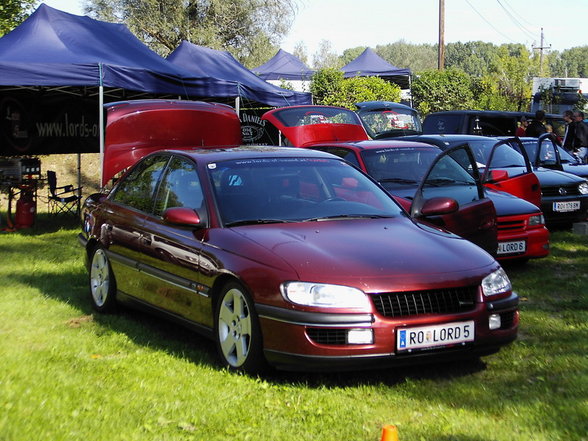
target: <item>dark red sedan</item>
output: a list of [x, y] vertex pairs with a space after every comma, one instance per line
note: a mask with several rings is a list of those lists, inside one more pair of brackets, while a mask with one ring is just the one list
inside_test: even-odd
[[[366, 174], [330, 154], [304, 149], [269, 147], [241, 147], [232, 149], [158, 150], [142, 158], [125, 173], [110, 193], [93, 195], [85, 202], [82, 215], [84, 227], [80, 239], [86, 250], [92, 304], [99, 311], [113, 310], [119, 302], [154, 310], [215, 340], [222, 363], [233, 369], [256, 373], [268, 363], [282, 369], [334, 369], [367, 368], [432, 360], [488, 355], [516, 338], [519, 320], [518, 300], [504, 271], [490, 255], [469, 242], [447, 232], [415, 221]], [[433, 198], [422, 209], [437, 214], [454, 208], [448, 198]]]

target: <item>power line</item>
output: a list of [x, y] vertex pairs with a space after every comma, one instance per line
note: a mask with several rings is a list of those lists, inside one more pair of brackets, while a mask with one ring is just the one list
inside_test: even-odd
[[535, 35], [521, 24], [519, 20], [508, 10], [506, 8], [502, 3], [501, 0], [497, 0], [498, 3], [502, 8], [507, 15], [518, 28], [528, 36], [533, 39], [535, 38]]
[[465, 0], [468, 5], [491, 27], [499, 34], [505, 38], [506, 39], [513, 43], [518, 43], [510, 38], [510, 37], [504, 34], [500, 31], [490, 22], [479, 12], [476, 9], [470, 2], [469, 0]]

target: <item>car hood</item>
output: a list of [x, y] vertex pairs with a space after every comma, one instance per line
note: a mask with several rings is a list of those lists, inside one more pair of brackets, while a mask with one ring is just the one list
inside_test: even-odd
[[508, 193], [487, 188], [485, 191], [486, 196], [491, 199], [495, 207], [497, 216], [509, 216], [526, 214], [537, 213], [541, 213], [540, 209], [534, 204]]
[[461, 284], [470, 277], [472, 284], [479, 284], [481, 278], [499, 265], [490, 255], [471, 243], [455, 235], [420, 224], [415, 225], [409, 218], [399, 218], [372, 220], [337, 220], [301, 223], [246, 226], [231, 229], [237, 234], [269, 252], [277, 259], [287, 262], [302, 280], [355, 286], [368, 292], [396, 289], [422, 289], [426, 286], [452, 283]]
[[584, 178], [588, 178], [588, 164], [563, 164], [563, 169], [565, 172], [573, 174]]
[[553, 170], [540, 167], [534, 170], [534, 172], [538, 178], [540, 182], [541, 187], [551, 186], [566, 185], [578, 184], [585, 181], [585, 179], [573, 174], [557, 170]]

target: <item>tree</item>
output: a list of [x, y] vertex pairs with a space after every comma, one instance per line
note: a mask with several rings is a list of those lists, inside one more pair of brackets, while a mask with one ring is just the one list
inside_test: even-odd
[[336, 54], [332, 49], [332, 45], [330, 41], [324, 39], [319, 43], [319, 47], [317, 51], [313, 56], [313, 67], [318, 70], [328, 68], [339, 68], [343, 66], [340, 61], [338, 56]]
[[296, 9], [295, 0], [166, 0], [87, 0], [86, 13], [103, 20], [125, 23], [137, 37], [162, 56], [166, 56], [177, 47], [182, 40], [216, 49], [227, 50], [246, 66], [254, 66], [260, 64], [277, 50], [278, 44], [290, 28]]
[[430, 113], [438, 111], [468, 109], [472, 108], [474, 104], [472, 89], [472, 81], [470, 76], [461, 70], [455, 69], [446, 69], [442, 71], [436, 70], [429, 70], [421, 72], [414, 80], [412, 86], [412, 95], [414, 102], [414, 107], [420, 112], [423, 117]]
[[1, 36], [9, 32], [25, 20], [30, 14], [39, 0], [3, 0], [0, 6], [0, 36]]
[[498, 56], [498, 47], [493, 44], [480, 41], [459, 43], [451, 43], [447, 44], [445, 54], [445, 67], [461, 69], [468, 74], [475, 77], [482, 77], [486, 75], [495, 68]]
[[401, 68], [409, 68], [413, 72], [417, 72], [425, 70], [434, 69], [437, 67], [437, 45], [422, 44], [418, 45], [407, 43], [403, 40], [387, 45], [378, 45], [375, 50], [378, 55], [394, 66]]
[[378, 77], [356, 77], [345, 79], [343, 74], [340, 70], [333, 68], [320, 69], [313, 77], [311, 85], [311, 90], [316, 104], [337, 106], [355, 109], [355, 103], [366, 101], [381, 100], [399, 102], [401, 91], [398, 85], [389, 82]]
[[297, 57], [304, 65], [308, 66], [308, 60], [307, 49], [303, 41], [298, 41], [295, 45], [293, 52], [293, 56]]

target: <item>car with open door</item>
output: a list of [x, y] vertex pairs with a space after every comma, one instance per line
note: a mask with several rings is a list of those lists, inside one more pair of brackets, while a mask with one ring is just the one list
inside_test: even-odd
[[546, 133], [537, 138], [523, 137], [519, 138], [525, 150], [535, 169], [544, 168], [562, 171], [588, 179], [588, 164], [583, 163], [579, 158], [571, 154], [561, 146], [558, 138], [552, 133]]
[[[193, 131], [201, 116], [207, 118], [209, 129], [215, 131], [214, 112], [229, 118], [236, 137], [241, 136], [237, 117], [223, 108], [200, 103], [165, 101], [151, 101], [107, 105], [106, 153], [113, 147], [117, 155], [104, 154], [111, 161], [105, 179], [122, 172], [113, 189], [89, 196], [82, 208], [83, 231], [79, 235], [89, 273], [90, 303], [99, 312], [110, 312], [121, 303], [154, 312], [213, 339], [222, 364], [235, 371], [258, 372], [268, 364], [282, 369], [329, 370], [369, 368], [476, 357], [493, 353], [516, 338], [519, 320], [518, 298], [498, 261], [477, 246], [442, 229], [414, 220], [370, 177], [337, 156], [309, 149], [265, 146], [227, 147], [234, 138], [226, 132], [220, 140], [223, 148], [214, 148], [214, 137]], [[425, 200], [420, 210], [434, 216], [455, 210], [455, 201], [445, 196]], [[149, 127], [154, 121], [169, 122], [170, 150], [164, 137], [150, 135], [150, 131], [164, 135], [163, 127]]]
[[[375, 179], [415, 217], [445, 228], [475, 243], [495, 256], [497, 249], [496, 214], [493, 204], [484, 194], [484, 189], [480, 182], [474, 158], [467, 147], [458, 148], [445, 154], [438, 148], [423, 143], [392, 140], [369, 140], [357, 115], [346, 109], [327, 106], [297, 106], [275, 109], [265, 113], [262, 118], [276, 127], [285, 138], [288, 145], [302, 146], [335, 154], [363, 170]], [[449, 196], [456, 200], [458, 208], [455, 212], [433, 217], [422, 211], [420, 207], [425, 200], [440, 196]]]
[[541, 208], [548, 227], [558, 228], [571, 226], [573, 222], [585, 221], [588, 208], [588, 185], [585, 179], [568, 173], [543, 167], [533, 167], [528, 155], [519, 138], [503, 138], [499, 139], [472, 135], [424, 135], [417, 137], [406, 137], [410, 139], [433, 143], [444, 148], [465, 143], [471, 147], [483, 171], [482, 176], [484, 183], [487, 187], [505, 191], [534, 203]]

